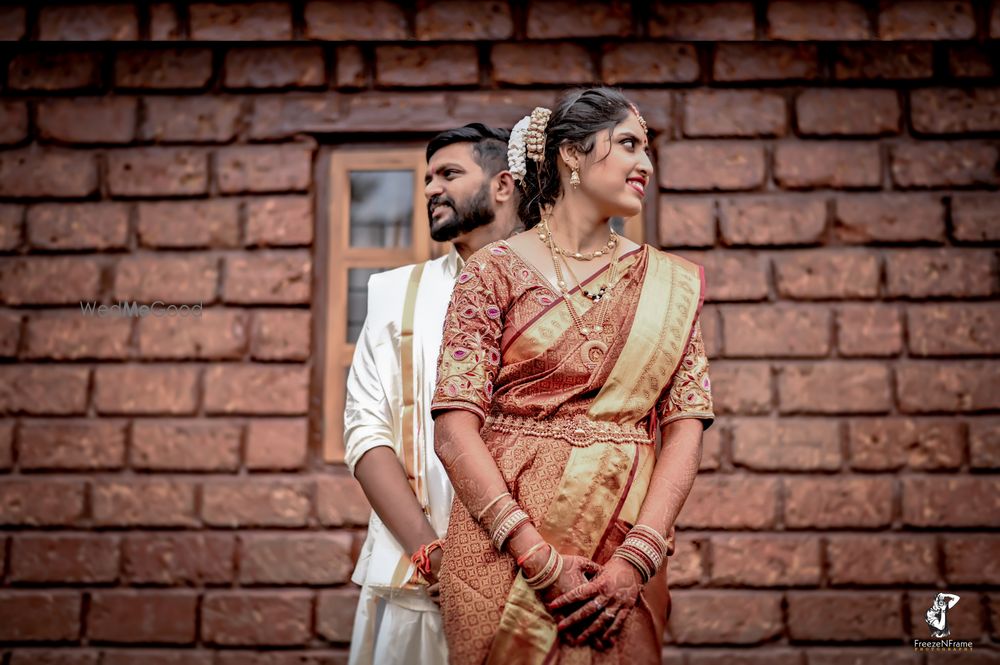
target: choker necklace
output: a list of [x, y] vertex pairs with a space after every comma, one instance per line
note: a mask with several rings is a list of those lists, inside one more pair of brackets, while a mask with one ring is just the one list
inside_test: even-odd
[[609, 239], [605, 246], [591, 252], [571, 252], [560, 247], [556, 244], [552, 233], [548, 225], [548, 219], [543, 219], [539, 225], [540, 228], [538, 234], [541, 241], [550, 246], [550, 250], [564, 257], [569, 257], [583, 261], [589, 261], [612, 251], [618, 246], [618, 234], [612, 229], [610, 233]]

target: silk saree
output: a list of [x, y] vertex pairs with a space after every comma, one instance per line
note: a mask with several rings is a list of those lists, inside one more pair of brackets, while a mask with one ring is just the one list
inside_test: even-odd
[[[465, 408], [483, 419], [481, 435], [510, 491], [544, 537], [562, 553], [588, 557], [605, 564], [637, 518], [656, 460], [654, 437], [658, 426], [682, 418], [700, 418], [708, 426], [714, 418], [707, 362], [698, 319], [705, 289], [701, 267], [645, 245], [622, 256], [600, 344], [589, 343], [576, 329], [566, 304], [537, 268], [523, 260], [508, 243], [500, 240], [472, 255], [459, 276], [446, 317], [432, 412]], [[452, 664], [586, 664], [659, 662], [669, 603], [665, 566], [645, 587], [611, 651], [570, 646], [559, 639], [554, 621], [520, 574], [512, 556], [493, 550], [486, 532], [458, 499], [453, 502], [440, 575], [444, 627]], [[598, 307], [576, 287], [571, 294], [584, 325], [592, 325]], [[583, 282], [600, 281], [603, 271]]]

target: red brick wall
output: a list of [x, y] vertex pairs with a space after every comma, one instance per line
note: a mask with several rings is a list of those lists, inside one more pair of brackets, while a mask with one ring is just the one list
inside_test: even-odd
[[[1000, 5], [983, 2], [846, 2], [594, 3], [457, 1], [432, 3], [263, 2], [231, 5], [180, 3], [0, 7], [0, 63], [0, 470], [0, 635], [2, 663], [264, 665], [344, 662], [355, 593], [347, 582], [368, 509], [345, 469], [324, 466], [316, 442], [319, 387], [314, 369], [317, 272], [313, 270], [317, 156], [325, 142], [379, 140], [381, 132], [430, 132], [474, 120], [509, 124], [564, 85], [601, 80], [628, 88], [655, 132], [660, 191], [657, 241], [705, 264], [710, 287], [704, 317], [719, 419], [707, 437], [703, 471], [681, 517], [682, 533], [671, 566], [675, 602], [667, 662], [685, 665], [854, 662], [939, 663], [941, 656], [914, 654], [909, 639], [929, 637], [922, 616], [938, 589], [962, 595], [950, 617], [955, 637], [976, 640], [975, 662], [997, 662], [1000, 637], [1000, 316], [997, 253], [1000, 242], [1000, 41]], [[81, 316], [77, 303], [120, 299], [206, 304], [202, 319], [101, 319]], [[299, 42], [251, 46], [241, 40]]]

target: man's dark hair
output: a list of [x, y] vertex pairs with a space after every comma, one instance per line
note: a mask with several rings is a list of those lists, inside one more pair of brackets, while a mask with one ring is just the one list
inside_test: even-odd
[[435, 153], [446, 146], [458, 143], [472, 143], [474, 159], [487, 176], [491, 178], [500, 172], [508, 168], [507, 157], [507, 147], [510, 135], [508, 130], [491, 127], [480, 123], [471, 123], [462, 127], [444, 131], [435, 136], [428, 144], [425, 159], [429, 162]]

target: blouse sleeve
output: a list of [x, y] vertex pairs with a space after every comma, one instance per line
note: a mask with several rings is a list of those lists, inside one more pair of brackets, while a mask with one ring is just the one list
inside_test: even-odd
[[431, 407], [432, 417], [448, 409], [464, 409], [475, 413], [484, 420], [490, 409], [494, 384], [500, 368], [500, 343], [509, 288], [503, 276], [503, 267], [495, 260], [510, 251], [501, 245], [490, 245], [471, 257], [458, 277], [445, 318], [441, 350], [439, 355], [436, 387]]
[[680, 419], [689, 418], [702, 419], [705, 430], [710, 427], [715, 418], [708, 370], [709, 366], [699, 321], [696, 320], [684, 355], [666, 395], [661, 398], [657, 410], [661, 426]]

